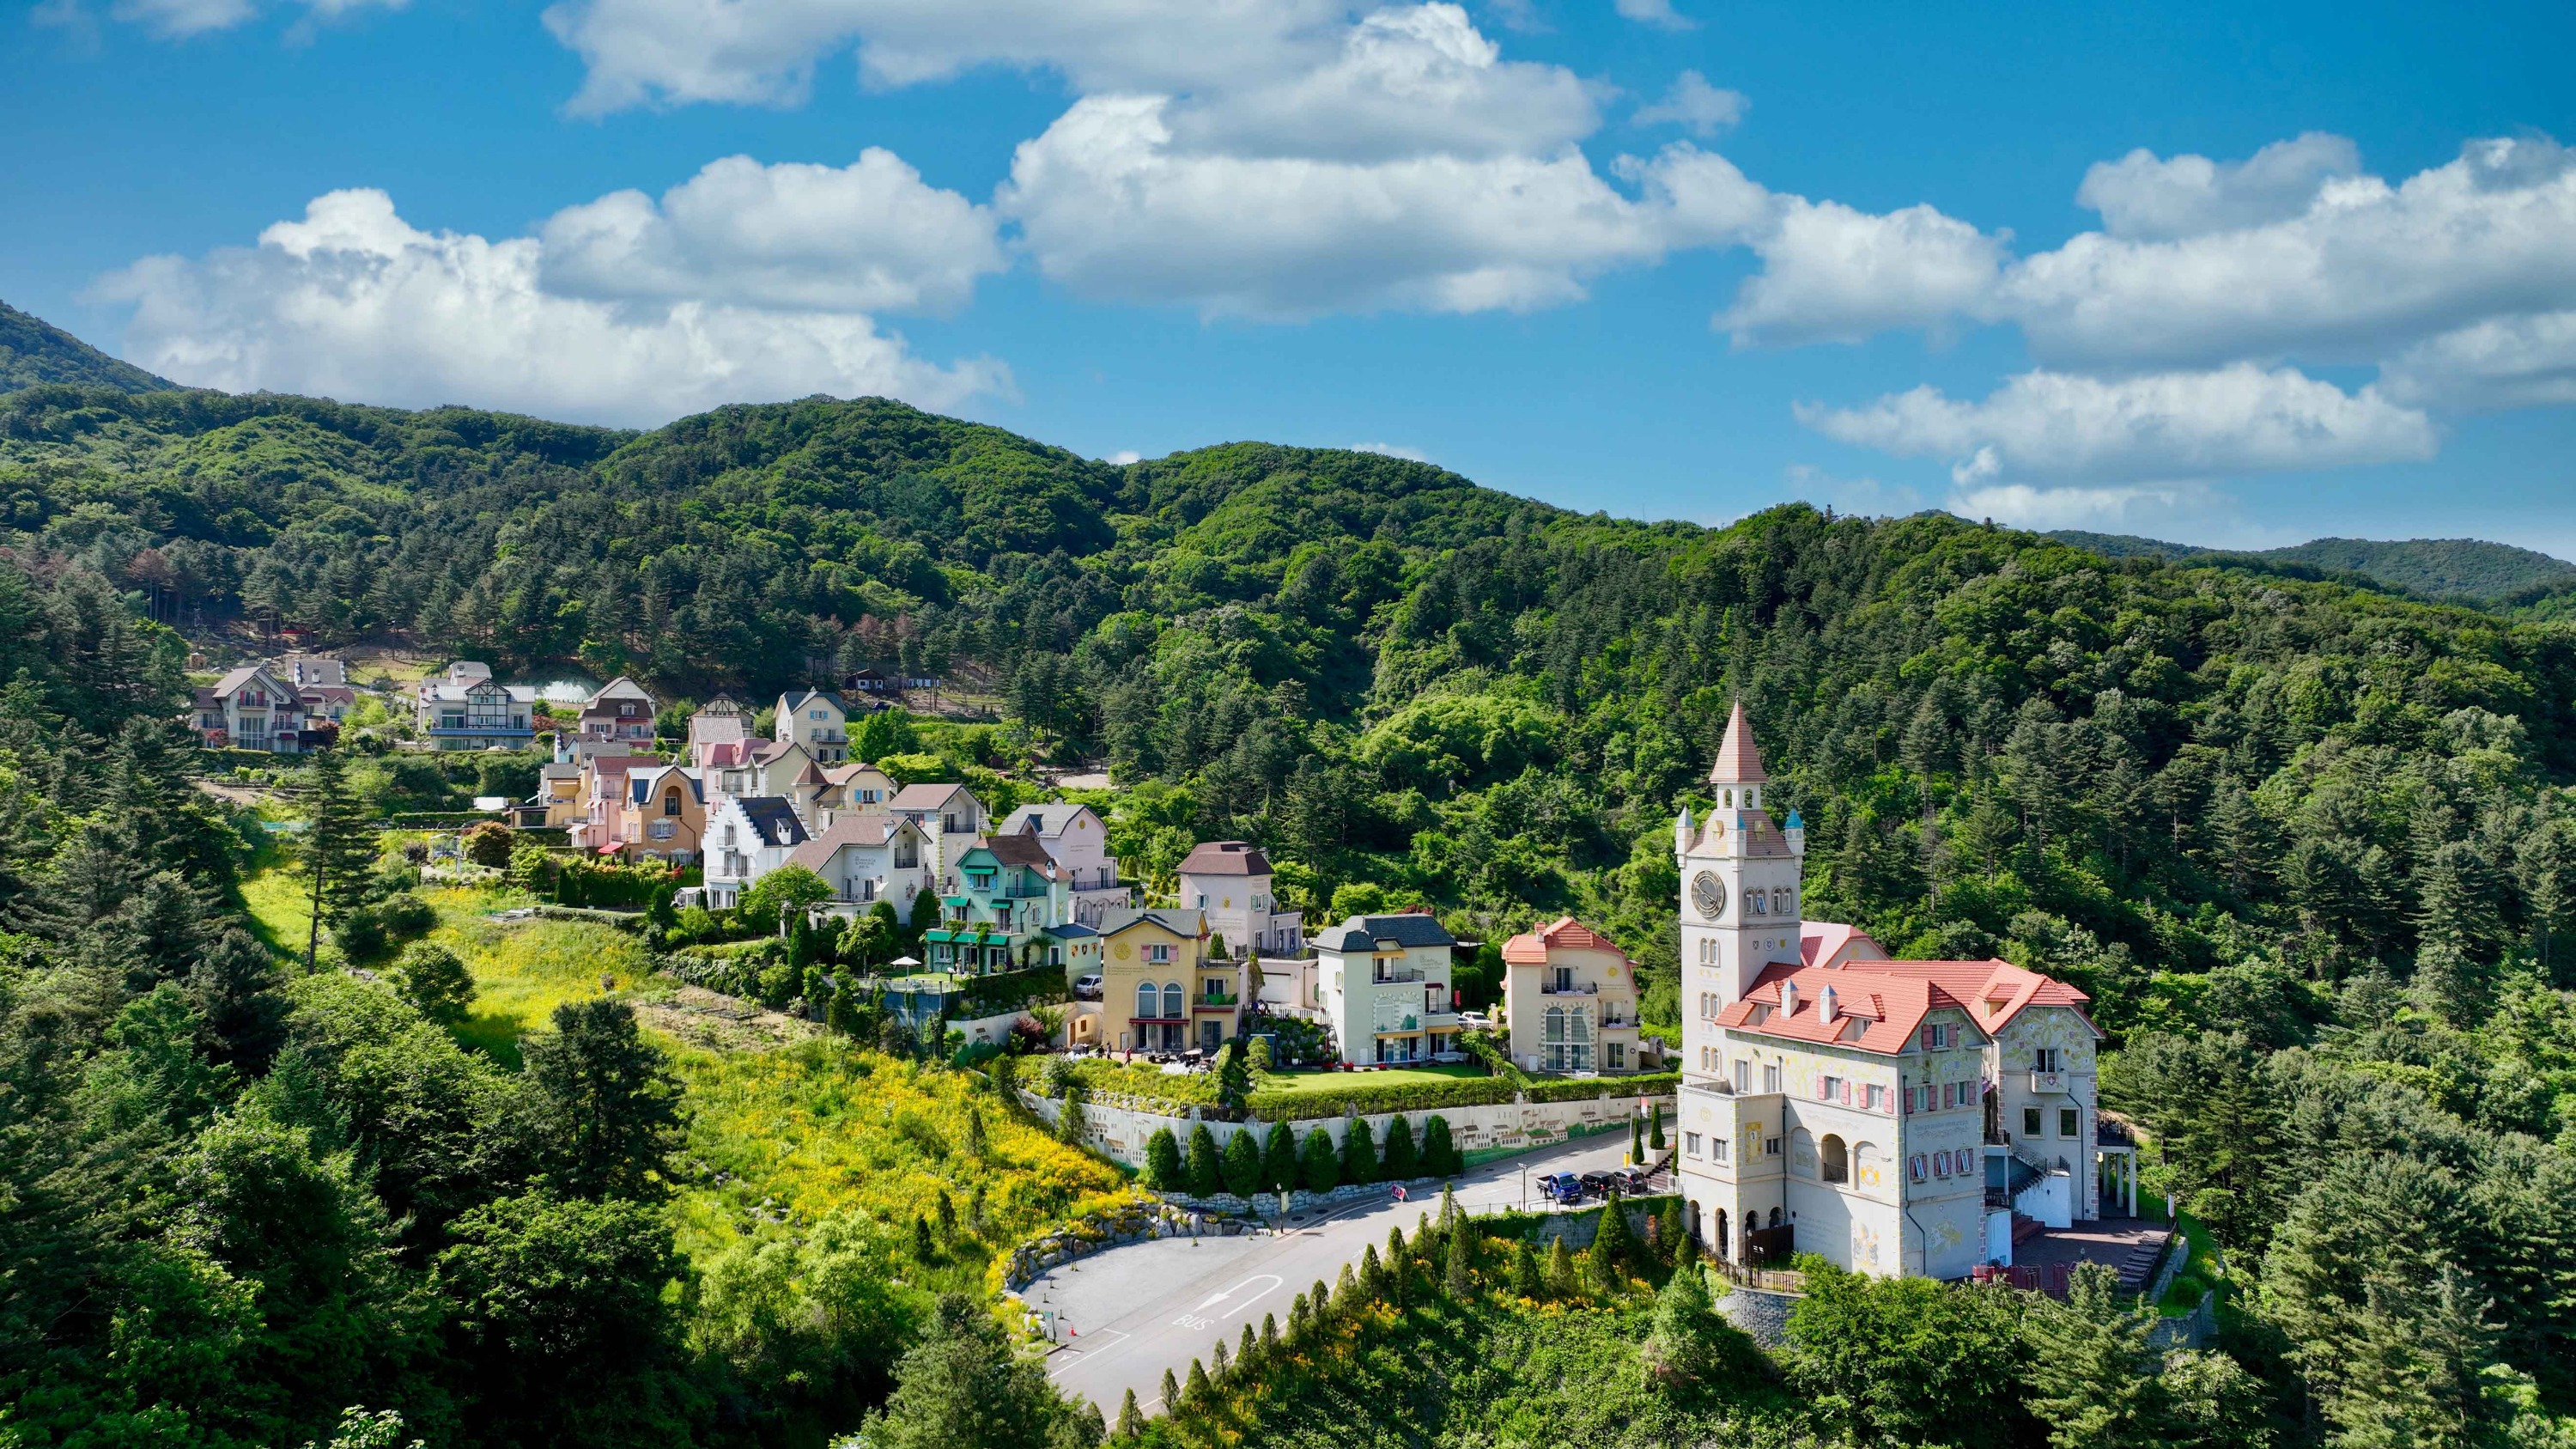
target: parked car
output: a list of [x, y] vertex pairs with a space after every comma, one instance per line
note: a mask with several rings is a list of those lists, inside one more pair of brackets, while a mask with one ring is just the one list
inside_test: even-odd
[[1612, 1174], [1602, 1171], [1584, 1173], [1580, 1180], [1582, 1188], [1587, 1192], [1595, 1194], [1606, 1194], [1615, 1183]]
[[1561, 1203], [1579, 1200], [1582, 1194], [1582, 1186], [1573, 1173], [1550, 1173], [1541, 1175], [1535, 1182], [1544, 1197]]
[[1076, 1000], [1100, 1000], [1103, 988], [1103, 977], [1099, 974], [1089, 974], [1078, 978], [1073, 987], [1073, 994]]
[[1649, 1174], [1637, 1168], [1623, 1167], [1610, 1174], [1624, 1196], [1642, 1195], [1648, 1190], [1650, 1179]]

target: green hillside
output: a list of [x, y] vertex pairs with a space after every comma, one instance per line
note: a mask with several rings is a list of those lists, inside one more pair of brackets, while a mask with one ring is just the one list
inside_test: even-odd
[[2576, 565], [2529, 549], [2475, 539], [2385, 541], [2329, 538], [2269, 550], [2226, 551], [2126, 535], [2060, 529], [2049, 536], [2113, 559], [2137, 557], [2292, 573], [2304, 577], [2354, 580], [2434, 599], [2496, 604], [2525, 593], [2576, 580]]
[[[1938, 514], [1871, 520], [1782, 505], [1721, 529], [1573, 514], [1382, 455], [1233, 443], [1122, 467], [880, 399], [732, 407], [638, 434], [457, 409], [411, 413], [290, 398], [41, 386], [0, 397], [0, 489], [22, 620], [0, 745], [176, 707], [167, 632], [107, 647], [116, 599], [197, 630], [255, 611], [333, 642], [392, 636], [513, 666], [635, 672], [671, 701], [776, 689], [863, 665], [993, 681], [1003, 708], [993, 728], [936, 730], [933, 747], [1031, 790], [1031, 764], [1105, 764], [1119, 789], [1100, 796], [1129, 875], [1162, 880], [1196, 840], [1254, 838], [1279, 862], [1281, 895], [1316, 918], [1418, 901], [1482, 941], [1569, 911], [1610, 931], [1640, 962], [1649, 1027], [1679, 1031], [1671, 816], [1697, 793], [1730, 701], [1744, 701], [1771, 763], [1773, 804], [1807, 826], [1806, 914], [1861, 923], [1899, 954], [2012, 958], [2081, 984], [2116, 1052], [2103, 1095], [2166, 1142], [2149, 1169], [2265, 1287], [2239, 1338], [2279, 1424], [2315, 1420], [2300, 1364], [2443, 1353], [2491, 1421], [2576, 1403], [2576, 1251], [2559, 1210], [2576, 1184], [2576, 1006], [2564, 938], [2576, 914], [2576, 631], [2309, 577], [2322, 566], [2125, 557]], [[2362, 1302], [2359, 1272], [2443, 1294]], [[32, 765], [13, 788], [65, 789]]]
[[62, 384], [111, 388], [130, 394], [173, 389], [175, 385], [141, 369], [111, 357], [38, 318], [0, 303], [0, 393], [41, 384]]

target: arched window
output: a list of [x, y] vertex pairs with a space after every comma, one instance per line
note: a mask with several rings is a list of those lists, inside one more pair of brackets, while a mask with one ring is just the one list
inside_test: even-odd
[[1846, 1144], [1838, 1135], [1827, 1134], [1821, 1141], [1822, 1180], [1829, 1183], [1848, 1183], [1850, 1179], [1850, 1164]]
[[663, 815], [675, 817], [681, 814], [680, 792], [674, 787], [666, 790], [663, 802]]
[[1781, 1208], [1775, 1207], [1769, 1211], [1768, 1227], [1776, 1229], [1781, 1226]]
[[1185, 1015], [1185, 995], [1183, 986], [1177, 982], [1169, 982], [1164, 985], [1162, 993], [1165, 1017], [1177, 1019]]
[[1551, 1043], [1563, 1043], [1566, 1039], [1565, 1011], [1562, 1007], [1550, 1007], [1546, 1010], [1544, 1022], [1544, 1041]]
[[1159, 1016], [1159, 998], [1157, 989], [1151, 982], [1139, 984], [1137, 1000], [1137, 1016], [1141, 1018], [1155, 1018]]
[[1746, 901], [1751, 914], [1760, 916], [1768, 913], [1766, 895], [1760, 891], [1747, 892]]
[[1771, 891], [1771, 908], [1773, 913], [1785, 915], [1788, 911], [1789, 893], [1784, 887]]
[[1725, 1209], [1719, 1208], [1714, 1213], [1713, 1239], [1716, 1256], [1722, 1260], [1729, 1256], [1729, 1230], [1728, 1215]]

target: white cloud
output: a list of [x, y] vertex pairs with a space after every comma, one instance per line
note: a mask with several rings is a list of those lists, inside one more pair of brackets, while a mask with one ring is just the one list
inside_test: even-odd
[[1951, 477], [1961, 488], [1980, 489], [2024, 481], [2061, 484], [2148, 484], [2270, 471], [2304, 470], [2427, 458], [2436, 450], [2436, 434], [2425, 413], [2393, 403], [2368, 386], [2353, 395], [2292, 370], [2240, 364], [2205, 372], [2155, 374], [2112, 380], [2041, 371], [2020, 374], [1981, 402], [1959, 402], [1925, 386], [1849, 411], [1801, 403], [1798, 420], [1840, 441], [1905, 455], [1952, 459]]
[[938, 409], [1010, 386], [1007, 370], [987, 358], [941, 367], [916, 359], [862, 313], [780, 311], [723, 302], [619, 303], [555, 295], [542, 286], [544, 242], [419, 231], [402, 220], [381, 190], [347, 190], [316, 198], [302, 220], [275, 223], [253, 248], [221, 249], [201, 259], [151, 257], [103, 280], [98, 294], [136, 306], [123, 349], [130, 359], [182, 382], [237, 390], [272, 389], [412, 406], [454, 402], [645, 425], [724, 403], [782, 399], [814, 393], [886, 394]]
[[1501, 61], [1498, 46], [1478, 32], [1464, 10], [1451, 2], [1383, 9], [1350, 26], [1337, 53], [1324, 63], [1233, 83], [1176, 100], [1167, 116], [1176, 144], [1186, 150], [1243, 156], [1370, 160], [1430, 154], [1469, 158], [1548, 153], [1581, 138], [1599, 126], [1594, 102], [1579, 78], [1561, 67]]
[[584, 59], [587, 74], [574, 109], [594, 113], [650, 102], [796, 103], [807, 95], [816, 60], [857, 44], [861, 76], [872, 85], [896, 86], [940, 79], [983, 64], [1056, 69], [1082, 91], [1133, 89], [1169, 91], [1289, 69], [1321, 59], [1345, 10], [1334, 0], [833, 0], [560, 0], [543, 14], [550, 32]]
[[2304, 210], [2287, 219], [2158, 242], [2089, 233], [2016, 265], [2000, 290], [1996, 310], [2019, 323], [2037, 353], [2055, 363], [2170, 365], [2291, 354], [2327, 359], [2379, 359], [2417, 340], [2498, 316], [2563, 309], [2576, 299], [2576, 166], [2553, 141], [2523, 139], [2474, 142], [2454, 161], [2391, 186], [2374, 176], [2325, 181]]
[[2078, 203], [2102, 215], [2106, 232], [2115, 237], [2149, 240], [2170, 239], [2289, 220], [2304, 212], [2327, 181], [2360, 172], [2358, 149], [2349, 139], [2318, 131], [2264, 147], [2244, 162], [2222, 163], [2190, 153], [2166, 160], [2141, 147], [2116, 162], [2097, 163], [2089, 169], [2077, 193]]
[[1979, 308], [1995, 286], [2006, 242], [1922, 204], [1884, 215], [1862, 212], [1837, 202], [1781, 197], [1770, 230], [1752, 240], [1765, 268], [1743, 284], [1733, 306], [1716, 320], [1740, 344], [1857, 341], [1888, 327], [1942, 327], [1952, 316]]
[[1628, 19], [1662, 29], [1679, 31], [1695, 28], [1695, 22], [1677, 13], [1669, 0], [1615, 0], [1615, 8], [1618, 14]]
[[1908, 485], [1885, 483], [1870, 477], [1840, 478], [1810, 464], [1789, 465], [1783, 473], [1794, 498], [1816, 504], [1827, 505], [1844, 512], [1886, 516], [1909, 514], [1921, 510], [1924, 499], [1918, 490]]
[[1362, 442], [1349, 445], [1351, 451], [1377, 454], [1411, 461], [1427, 463], [1431, 460], [1422, 451], [1409, 447], [1381, 442]]
[[1208, 315], [1299, 317], [1330, 311], [1411, 308], [1438, 311], [1533, 308], [1578, 299], [1587, 275], [1611, 265], [1655, 260], [1666, 246], [1665, 217], [1609, 187], [1571, 147], [1551, 155], [1466, 158], [1439, 153], [1368, 162], [1188, 151], [1176, 142], [1168, 96], [1087, 97], [1018, 151], [996, 207], [1016, 221], [1043, 274], [1088, 295], [1128, 301], [1188, 303]]
[[2383, 387], [2391, 396], [2407, 401], [2477, 408], [2576, 404], [2576, 309], [2488, 320], [2417, 343], [2383, 366]]
[[967, 300], [978, 277], [1006, 266], [991, 212], [950, 191], [933, 188], [892, 152], [870, 147], [848, 168], [787, 164], [765, 166], [744, 155], [719, 159], [655, 202], [640, 191], [624, 190], [555, 214], [542, 228], [542, 283], [550, 293], [591, 298], [682, 300], [845, 311], [951, 309]]
[[2035, 530], [2147, 526], [2189, 512], [2204, 514], [2229, 502], [2206, 484], [2067, 487], [2036, 487], [2025, 484], [1994, 485], [1960, 490], [1947, 502], [1947, 511], [1964, 518], [1991, 519], [2011, 526]]
[[1125, 466], [1133, 464], [1141, 460], [1142, 454], [1135, 450], [1121, 450], [1108, 455], [1102, 460], [1116, 466]]
[[1682, 71], [1663, 100], [1637, 109], [1632, 118], [1639, 125], [1678, 124], [1700, 136], [1711, 136], [1738, 123], [1750, 104], [1741, 92], [1715, 87], [1697, 70]]

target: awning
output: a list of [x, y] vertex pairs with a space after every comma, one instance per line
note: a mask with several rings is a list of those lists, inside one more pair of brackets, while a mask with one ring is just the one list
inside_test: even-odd
[[598, 853], [604, 855], [611, 855], [619, 853], [623, 848], [621, 842], [609, 842], [598, 847]]

